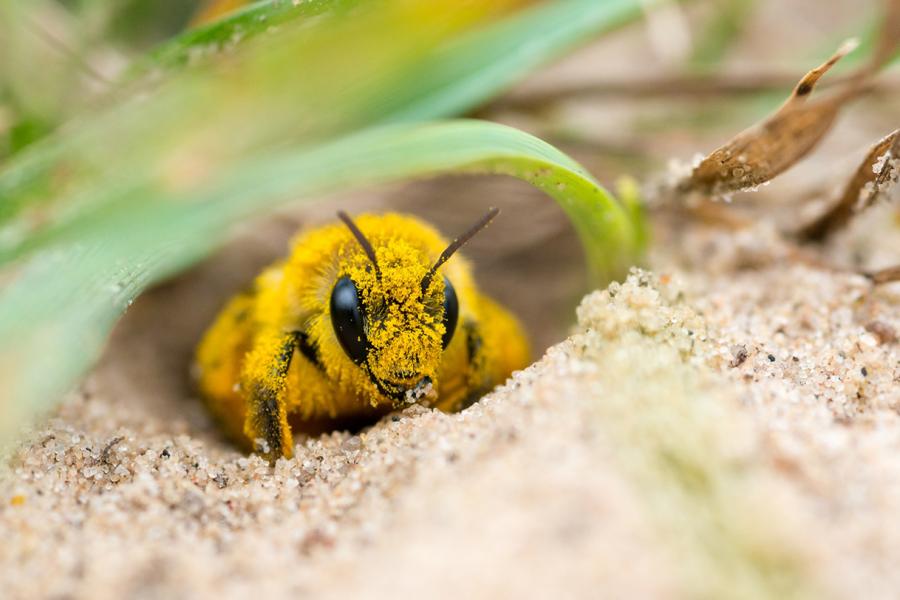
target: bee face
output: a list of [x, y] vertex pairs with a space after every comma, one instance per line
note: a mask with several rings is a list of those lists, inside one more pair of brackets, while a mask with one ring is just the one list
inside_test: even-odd
[[398, 241], [378, 248], [377, 269], [372, 268], [372, 264], [362, 260], [352, 261], [335, 282], [329, 302], [330, 317], [335, 336], [347, 357], [367, 374], [380, 393], [398, 402], [410, 390], [414, 390], [434, 381], [441, 362], [443, 351], [453, 338], [459, 311], [458, 299], [454, 288], [447, 277], [425, 278], [429, 268], [428, 260], [416, 249]]

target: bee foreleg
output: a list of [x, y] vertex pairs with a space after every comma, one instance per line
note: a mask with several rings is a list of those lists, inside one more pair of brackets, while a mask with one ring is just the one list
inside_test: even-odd
[[258, 452], [273, 462], [280, 456], [290, 457], [292, 453], [292, 435], [288, 424], [285, 398], [286, 390], [286, 378], [298, 341], [298, 335], [294, 333], [286, 334], [262, 334], [256, 338], [253, 349], [248, 353], [243, 370], [241, 387], [246, 395], [247, 409], [244, 431]]

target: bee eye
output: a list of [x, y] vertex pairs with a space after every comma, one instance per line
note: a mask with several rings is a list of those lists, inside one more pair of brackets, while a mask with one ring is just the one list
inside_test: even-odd
[[443, 322], [445, 329], [442, 340], [442, 346], [446, 349], [453, 337], [457, 325], [459, 310], [458, 299], [455, 290], [448, 279], [444, 277], [444, 298], [443, 307], [444, 311]]
[[368, 341], [365, 334], [361, 302], [356, 285], [348, 276], [339, 278], [333, 289], [330, 300], [330, 314], [335, 333], [345, 353], [357, 364], [365, 362], [368, 352]]

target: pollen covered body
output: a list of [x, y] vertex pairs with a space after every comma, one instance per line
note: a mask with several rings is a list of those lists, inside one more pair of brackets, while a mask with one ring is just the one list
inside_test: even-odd
[[412, 217], [389, 214], [361, 216], [355, 221], [324, 226], [296, 237], [289, 257], [260, 273], [250, 290], [235, 297], [225, 306], [198, 346], [196, 356], [199, 391], [231, 437], [273, 459], [292, 455], [292, 432], [314, 433], [367, 420], [416, 401], [449, 412], [463, 409], [528, 362], [529, 348], [519, 324], [507, 311], [477, 291], [468, 265], [460, 255], [445, 260], [449, 244], [433, 228]]

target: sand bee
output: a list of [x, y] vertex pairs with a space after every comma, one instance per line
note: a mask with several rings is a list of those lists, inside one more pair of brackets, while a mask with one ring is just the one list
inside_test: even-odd
[[250, 290], [231, 299], [202, 338], [196, 352], [197, 384], [208, 406], [232, 437], [271, 460], [292, 455], [292, 432], [315, 433], [371, 421], [392, 410], [416, 402], [448, 411], [462, 410], [529, 361], [529, 347], [520, 325], [510, 313], [477, 290], [468, 264], [455, 252], [499, 213], [494, 208], [466, 232], [449, 243], [433, 228], [413, 217], [396, 214], [358, 216], [355, 222], [343, 213], [337, 213], [342, 221], [303, 233], [294, 240], [290, 255], [261, 272]]

